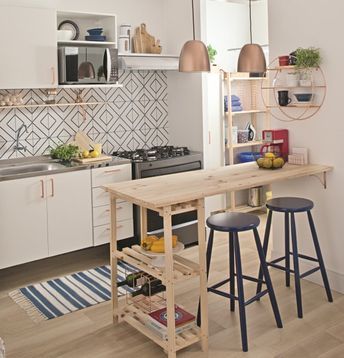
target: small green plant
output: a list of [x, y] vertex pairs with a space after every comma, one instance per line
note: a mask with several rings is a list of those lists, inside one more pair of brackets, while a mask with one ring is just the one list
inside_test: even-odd
[[207, 47], [209, 58], [209, 59], [212, 64], [215, 61], [215, 57], [217, 54], [216, 48], [215, 50], [211, 45], [210, 43]]
[[321, 61], [320, 50], [319, 48], [310, 47], [308, 48], [299, 48], [295, 51], [296, 61], [295, 65], [297, 69], [306, 69], [312, 67], [317, 67], [320, 65]]
[[62, 144], [53, 149], [51, 149], [50, 154], [53, 159], [59, 159], [63, 161], [70, 161], [74, 158], [78, 156], [79, 151], [79, 147], [71, 144]]

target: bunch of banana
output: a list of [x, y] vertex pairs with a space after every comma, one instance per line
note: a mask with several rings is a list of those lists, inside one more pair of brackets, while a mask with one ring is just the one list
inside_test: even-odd
[[[165, 251], [165, 246], [164, 237], [159, 238], [156, 236], [147, 236], [147, 237], [143, 239], [141, 245], [144, 250], [153, 252], [158, 253], [164, 253]], [[172, 247], [175, 248], [177, 244], [178, 240], [178, 239], [177, 235], [172, 235]]]

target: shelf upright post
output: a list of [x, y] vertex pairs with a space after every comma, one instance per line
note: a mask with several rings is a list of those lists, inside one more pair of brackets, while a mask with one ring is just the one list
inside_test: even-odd
[[112, 308], [113, 322], [118, 323], [118, 299], [117, 276], [117, 257], [115, 254], [117, 250], [117, 241], [116, 224], [115, 226], [116, 220], [116, 198], [112, 193], [110, 196], [110, 203], [111, 223], [114, 223], [110, 227], [111, 232], [110, 249], [111, 274], [111, 296]]
[[173, 263], [172, 240], [172, 219], [171, 206], [167, 206], [163, 208], [163, 218], [164, 236], [165, 258], [165, 270], [166, 286], [167, 322], [168, 344], [168, 358], [176, 358], [176, 352], [175, 329], [175, 305], [174, 286]]

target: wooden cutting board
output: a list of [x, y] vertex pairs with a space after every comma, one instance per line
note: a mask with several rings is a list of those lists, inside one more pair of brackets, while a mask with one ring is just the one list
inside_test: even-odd
[[83, 132], [80, 131], [75, 134], [75, 138], [74, 140], [75, 142], [82, 151], [85, 150], [89, 150], [94, 147], [94, 142]]
[[114, 159], [112, 158], [114, 157], [103, 154], [101, 154], [99, 157], [95, 158], [75, 158], [74, 161], [85, 164], [95, 162], [104, 161], [108, 161]]
[[153, 53], [153, 49], [155, 46], [155, 38], [148, 33], [146, 29], [146, 24], [142, 23], [140, 26], [135, 29], [135, 32], [133, 36], [133, 42], [134, 52], [137, 53]]

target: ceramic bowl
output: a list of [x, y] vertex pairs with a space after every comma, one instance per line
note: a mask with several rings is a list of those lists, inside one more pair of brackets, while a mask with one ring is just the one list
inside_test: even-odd
[[88, 29], [87, 31], [90, 36], [98, 36], [102, 34], [103, 30], [103, 28], [95, 28], [91, 29]]
[[302, 102], [307, 102], [311, 101], [311, 100], [313, 97], [313, 93], [294, 93], [295, 98], [296, 96], [297, 101]]
[[57, 30], [57, 40], [60, 41], [68, 41], [72, 40], [73, 36], [73, 31], [71, 30]]

